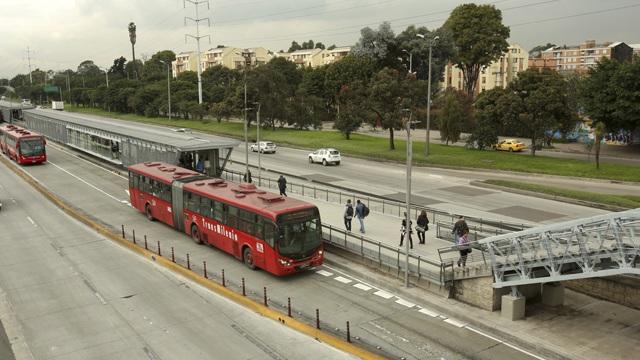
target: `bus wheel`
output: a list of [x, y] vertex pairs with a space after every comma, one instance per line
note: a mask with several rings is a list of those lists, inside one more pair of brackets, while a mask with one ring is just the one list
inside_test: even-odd
[[145, 211], [146, 217], [147, 217], [149, 221], [154, 221], [154, 218], [152, 214], [151, 208], [149, 204], [146, 204], [145, 207]]
[[197, 226], [195, 224], [191, 226], [191, 236], [193, 241], [198, 244], [202, 244], [202, 240]]
[[251, 250], [249, 247], [245, 247], [244, 251], [243, 252], [243, 260], [246, 266], [252, 270], [256, 268], [252, 254]]

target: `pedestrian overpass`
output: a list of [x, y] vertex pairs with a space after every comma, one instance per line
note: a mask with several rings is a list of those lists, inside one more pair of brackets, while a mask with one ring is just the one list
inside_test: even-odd
[[517, 232], [490, 237], [479, 241], [479, 245], [488, 252], [493, 272], [495, 288], [514, 287], [522, 285], [548, 283], [587, 278], [627, 274], [640, 275], [640, 208], [631, 210], [532, 228]]

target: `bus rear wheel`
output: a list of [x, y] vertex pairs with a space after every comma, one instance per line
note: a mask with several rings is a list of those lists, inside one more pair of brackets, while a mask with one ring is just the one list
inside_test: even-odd
[[254, 261], [252, 253], [250, 248], [246, 247], [243, 252], [243, 260], [246, 266], [252, 270], [255, 270], [256, 267]]
[[146, 204], [145, 207], [145, 212], [146, 216], [149, 221], [154, 221], [154, 218], [152, 213], [151, 208], [149, 204]]
[[194, 242], [198, 244], [202, 244], [202, 241], [198, 227], [196, 225], [192, 225], [191, 230], [191, 237]]

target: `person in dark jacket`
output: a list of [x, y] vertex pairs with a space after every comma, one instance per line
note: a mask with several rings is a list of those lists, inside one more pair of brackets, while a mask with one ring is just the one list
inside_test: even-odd
[[360, 233], [364, 234], [365, 232], [364, 222], [365, 214], [365, 206], [359, 199], [357, 200], [356, 201], [355, 214], [359, 221], [360, 225]]
[[420, 245], [421, 244], [425, 244], [425, 233], [428, 229], [428, 226], [429, 222], [427, 214], [425, 210], [422, 210], [421, 214], [418, 216], [417, 221], [416, 231], [418, 235]]
[[352, 203], [350, 199], [348, 199], [345, 207], [345, 211], [343, 216], [344, 218], [344, 223], [347, 231], [351, 231], [352, 218], [353, 218], [355, 212]]
[[286, 191], [287, 183], [286, 178], [282, 175], [281, 174], [277, 181], [280, 193], [280, 195], [287, 196]]
[[406, 211], [404, 214], [404, 218], [402, 219], [401, 228], [401, 233], [400, 242], [399, 246], [402, 247], [405, 236], [406, 236], [407, 229], [408, 230], [409, 234], [409, 239], [410, 249], [413, 249], [412, 232], [412, 222], [410, 219], [408, 229], [407, 228], [406, 223]]

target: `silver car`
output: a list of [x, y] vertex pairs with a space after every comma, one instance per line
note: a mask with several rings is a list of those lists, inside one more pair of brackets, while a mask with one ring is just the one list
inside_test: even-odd
[[331, 148], [322, 148], [324, 149], [319, 149], [313, 152], [308, 155], [308, 159], [310, 163], [321, 163], [325, 166], [331, 164], [340, 165], [341, 160], [341, 156], [339, 151], [335, 149]]

